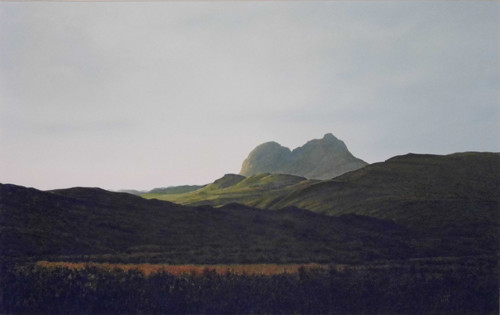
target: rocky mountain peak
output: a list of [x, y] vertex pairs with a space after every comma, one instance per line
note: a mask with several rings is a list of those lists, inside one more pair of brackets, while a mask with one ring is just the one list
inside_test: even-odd
[[332, 133], [328, 133], [324, 135], [323, 140], [328, 141], [334, 141], [338, 140]]
[[276, 142], [267, 142], [260, 145], [255, 148], [244, 161], [240, 173], [241, 175], [250, 176], [260, 173], [282, 173], [300, 176], [313, 179], [329, 179], [350, 171], [355, 170], [367, 165], [367, 163], [354, 157], [349, 151], [345, 143], [337, 138], [332, 133], [326, 133], [322, 139], [314, 139], [309, 141], [304, 145], [295, 149], [292, 151]]

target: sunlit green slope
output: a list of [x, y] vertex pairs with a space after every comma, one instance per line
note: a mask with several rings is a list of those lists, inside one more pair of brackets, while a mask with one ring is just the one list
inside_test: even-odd
[[238, 203], [250, 206], [262, 208], [270, 207], [273, 203], [278, 201], [289, 193], [312, 184], [320, 182], [319, 180], [308, 180], [302, 177], [283, 174], [260, 174], [246, 178], [242, 175], [228, 174], [213, 183], [195, 191], [179, 194], [146, 193], [140, 196], [149, 199], [153, 199], [165, 200], [180, 204], [189, 205], [204, 205], [219, 206], [232, 203]]
[[[465, 235], [490, 237], [498, 231], [500, 195], [500, 153], [465, 152], [442, 156], [438, 155], [412, 154], [394, 157], [384, 162], [373, 164], [326, 181], [313, 181], [298, 177], [280, 174], [261, 174], [247, 178], [236, 175], [229, 175], [200, 190], [186, 194], [172, 195], [146, 195], [150, 197], [162, 199], [184, 204], [218, 206], [230, 203], [236, 203], [274, 210], [292, 206], [328, 215], [337, 215], [353, 213], [393, 220], [399, 224], [427, 230], [431, 229], [450, 235]], [[231, 183], [222, 187], [217, 182], [227, 182], [230, 178], [234, 178]]]

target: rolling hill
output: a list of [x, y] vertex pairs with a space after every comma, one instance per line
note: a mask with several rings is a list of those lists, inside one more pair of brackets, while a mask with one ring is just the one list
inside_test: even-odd
[[458, 153], [444, 156], [411, 154], [391, 158], [385, 162], [373, 164], [359, 170], [345, 174], [334, 179], [317, 183], [293, 192], [272, 206], [275, 209], [292, 205], [317, 212], [332, 215], [355, 213], [393, 220], [406, 225], [432, 225], [441, 226], [455, 222], [498, 222], [500, 195], [500, 154], [496, 153]]
[[239, 205], [229, 205], [216, 209], [209, 207], [186, 207], [163, 201], [144, 199], [130, 194], [109, 192], [98, 188], [73, 188], [46, 192], [14, 185], [0, 184], [0, 248], [3, 259], [10, 258], [35, 260], [85, 260], [117, 262], [208, 263], [258, 263], [269, 262], [278, 263], [301, 262], [352, 262], [422, 256], [426, 254], [416, 245], [421, 235], [389, 221], [354, 215], [331, 217], [295, 208], [289, 208], [277, 211], [265, 211]]
[[[240, 181], [235, 185], [217, 189], [209, 184], [205, 189], [185, 194], [155, 197], [188, 204], [220, 206], [229, 203], [239, 203], [264, 209], [274, 210], [290, 207], [296, 207], [331, 216], [337, 216], [345, 214], [355, 214], [393, 221], [403, 226], [435, 234], [443, 239], [456, 240], [463, 243], [477, 243], [478, 247], [498, 250], [498, 237], [500, 214], [500, 153], [467, 152], [445, 155], [409, 154], [392, 158], [384, 162], [372, 164], [358, 170], [347, 173], [330, 180], [314, 181], [296, 178], [294, 184], [286, 185], [265, 186], [264, 182], [278, 181], [283, 175], [260, 174]], [[252, 188], [247, 186], [248, 181], [255, 184]]]
[[9, 184], [0, 184], [0, 250], [2, 257], [21, 259], [83, 260], [125, 262], [202, 263], [250, 263], [363, 262], [381, 259], [396, 259], [419, 257], [494, 255], [498, 253], [500, 165], [500, 154], [468, 152], [442, 156], [409, 154], [371, 165], [327, 181], [309, 180], [297, 176], [282, 174], [263, 174], [247, 177], [231, 174], [199, 189], [182, 194], [163, 194], [198, 206], [185, 206], [165, 201], [145, 199], [131, 194], [110, 192], [97, 188], [73, 188], [46, 192]]
[[200, 189], [188, 193], [172, 194], [157, 193], [151, 192], [139, 195], [145, 198], [152, 199], [166, 200], [180, 204], [192, 206], [204, 205], [219, 206], [232, 203], [240, 203], [249, 206], [261, 208], [269, 207], [277, 198], [282, 197], [291, 192], [297, 189], [319, 182], [319, 180], [308, 180], [302, 177], [284, 174], [276, 174], [263, 173], [247, 178], [241, 175], [231, 174], [227, 174], [212, 183], [207, 185]]

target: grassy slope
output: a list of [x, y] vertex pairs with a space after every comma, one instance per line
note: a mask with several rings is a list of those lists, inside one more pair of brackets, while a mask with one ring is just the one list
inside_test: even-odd
[[294, 192], [273, 206], [279, 208], [293, 205], [317, 212], [329, 214], [356, 213], [394, 220], [406, 225], [431, 225], [442, 226], [449, 222], [498, 222], [498, 209], [500, 198], [500, 154], [492, 153], [462, 153], [444, 156], [411, 154], [393, 158], [385, 162], [373, 164], [359, 170], [342, 175], [332, 180], [319, 183]]
[[320, 181], [314, 180], [306, 180], [305, 178], [291, 175], [281, 174], [260, 174], [246, 178], [240, 175], [229, 174], [202, 188], [192, 192], [179, 194], [154, 194], [148, 193], [140, 196], [149, 199], [153, 199], [165, 200], [181, 204], [194, 206], [203, 205], [219, 206], [232, 203], [239, 203], [254, 207], [263, 208], [268, 207], [289, 193], [293, 191]]
[[216, 189], [212, 187], [191, 194], [179, 195], [170, 200], [186, 203], [219, 205], [229, 203], [239, 203], [269, 209], [278, 209], [292, 206], [328, 215], [339, 215], [353, 213], [391, 220], [399, 224], [431, 233], [448, 242], [456, 242], [464, 244], [475, 244], [479, 247], [498, 251], [498, 235], [500, 215], [500, 154], [469, 152], [443, 156], [411, 154], [395, 157], [385, 162], [373, 164], [359, 170], [348, 173], [328, 181], [299, 181], [294, 185], [277, 185], [273, 189], [262, 184], [265, 178], [277, 180], [266, 174], [257, 175], [226, 189]]
[[465, 244], [475, 244], [479, 248], [486, 248], [494, 253], [499, 251], [498, 243], [500, 215], [500, 153], [461, 153], [444, 156], [424, 155], [411, 154], [393, 158], [383, 163], [374, 164], [357, 171], [296, 191], [276, 204], [275, 208], [286, 207], [291, 205], [330, 215], [339, 215], [347, 213], [355, 213], [385, 219], [390, 219], [399, 224], [431, 233], [445, 242], [456, 242], [457, 246]]
[[277, 209], [293, 206], [329, 215], [355, 213], [393, 220], [404, 225], [432, 227], [438, 229], [458, 223], [480, 224], [498, 222], [498, 209], [500, 197], [500, 153], [476, 153], [470, 152], [444, 156], [411, 154], [395, 157], [385, 162], [374, 164], [327, 181], [308, 181], [303, 178], [279, 174], [262, 174], [250, 177], [230, 186], [220, 187], [214, 183], [192, 193], [173, 195], [147, 195], [143, 197], [162, 199], [182, 204], [219, 206], [230, 203], [239, 203], [260, 208]]
[[[186, 193], [197, 190], [204, 187], [204, 185], [182, 185], [180, 186], [174, 186], [162, 188], [157, 188], [153, 189], [147, 193], [156, 194], [181, 194]], [[133, 194], [140, 195], [144, 193], [142, 193], [135, 193]]]
[[0, 185], [0, 247], [2, 256], [42, 259], [77, 259], [81, 255], [91, 255], [90, 259], [96, 261], [168, 263], [255, 263], [356, 262], [378, 259], [424, 256], [428, 254], [413, 245], [420, 236], [392, 222], [359, 216], [329, 217], [298, 209], [267, 211], [231, 205], [216, 209], [208, 207], [195, 208], [181, 206], [159, 200], [149, 200], [123, 193], [114, 193], [94, 188], [76, 188], [47, 192], [11, 185]]

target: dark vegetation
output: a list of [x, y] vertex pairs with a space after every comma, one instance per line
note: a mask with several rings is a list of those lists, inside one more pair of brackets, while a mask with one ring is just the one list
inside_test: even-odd
[[386, 268], [369, 267], [339, 271], [333, 268], [326, 270], [317, 269], [310, 270], [300, 269], [298, 274], [282, 274], [269, 276], [228, 274], [222, 275], [209, 270], [200, 275], [190, 274], [175, 276], [160, 272], [147, 277], [138, 271], [106, 270], [89, 267], [82, 270], [72, 270], [64, 268], [47, 269], [34, 266], [28, 266], [3, 273], [2, 284], [5, 289], [0, 292], [0, 313], [94, 314], [114, 314], [131, 313], [154, 314], [162, 313], [181, 314], [396, 314], [498, 314], [498, 279], [490, 273], [496, 266], [496, 261], [475, 259], [458, 265], [442, 265], [438, 262], [413, 263], [398, 267]]

